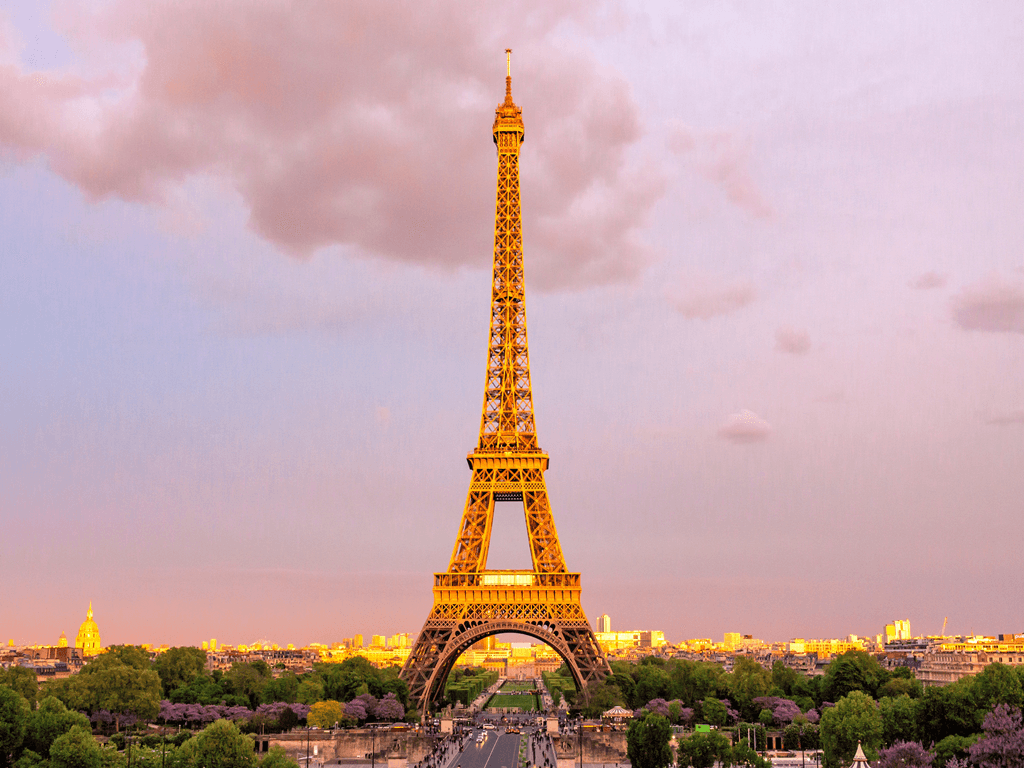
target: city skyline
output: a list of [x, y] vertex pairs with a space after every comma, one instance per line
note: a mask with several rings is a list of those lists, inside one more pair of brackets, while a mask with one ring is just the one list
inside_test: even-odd
[[[517, 97], [528, 127], [521, 163], [532, 378], [539, 445], [552, 456], [546, 480], [568, 569], [582, 573], [585, 612], [682, 639], [739, 631], [759, 637], [843, 637], [908, 615], [918, 633], [1018, 632], [1024, 485], [1024, 173], [1021, 17], [1014, 4], [867, 4], [851, 10], [798, 1], [776, 9], [698, 1], [689, 6], [482, 5], [467, 13], [443, 2], [410, 14], [369, 2], [289, 4], [55, 4], [15, 1], [0, 13], [0, 323], [0, 399], [1, 639], [55, 640], [93, 599], [105, 643], [255, 637], [271, 626], [286, 643], [345, 637], [361, 626], [388, 635], [417, 629], [429, 606], [432, 573], [444, 570], [463, 503], [483, 390], [494, 186], [490, 127], [511, 46]], [[530, 567], [522, 514], [496, 516], [489, 566]]]

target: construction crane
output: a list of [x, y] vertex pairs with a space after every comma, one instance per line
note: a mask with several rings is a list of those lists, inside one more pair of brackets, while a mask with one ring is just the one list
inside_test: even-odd
[[944, 617], [944, 619], [940, 636], [944, 638], [946, 635], [946, 628], [948, 620], [948, 617]]

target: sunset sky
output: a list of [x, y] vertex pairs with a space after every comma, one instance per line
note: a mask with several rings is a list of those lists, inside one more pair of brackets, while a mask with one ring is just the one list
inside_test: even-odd
[[[547, 482], [568, 568], [583, 573], [583, 604], [592, 621], [608, 612], [614, 629], [662, 629], [671, 641], [741, 632], [768, 640], [874, 634], [901, 617], [918, 633], [986, 633], [1024, 630], [1024, 5], [1008, 2], [521, 2], [242, 1], [13, 0], [0, 8], [0, 640], [44, 644], [75, 633], [91, 599], [104, 643], [329, 642], [356, 634], [418, 632], [431, 606], [431, 573], [446, 569], [470, 478], [464, 456], [475, 446], [483, 394], [496, 166], [490, 123], [504, 93], [505, 47], [512, 47], [513, 94], [527, 126], [521, 160], [529, 335], [539, 444], [552, 456]], [[489, 566], [529, 567], [521, 505], [499, 504]]]

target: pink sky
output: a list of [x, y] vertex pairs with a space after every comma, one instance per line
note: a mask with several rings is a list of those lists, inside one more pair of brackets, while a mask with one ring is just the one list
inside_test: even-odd
[[[547, 481], [568, 566], [583, 573], [584, 605], [592, 619], [608, 612], [615, 628], [662, 628], [672, 641], [738, 631], [769, 639], [878, 633], [893, 618], [909, 618], [916, 632], [992, 632], [1021, 631], [1019, 542], [1024, 538], [1024, 121], [1024, 16], [1015, 3], [861, 3], [846, 9], [814, 3], [564, 3], [383, 5], [373, 2], [18, 2], [0, 11], [0, 313], [0, 403], [0, 638], [45, 643], [75, 631], [91, 598], [104, 642], [327, 642], [356, 634], [417, 632], [429, 610], [431, 573], [446, 567], [470, 477], [463, 458], [474, 445], [483, 390], [495, 163], [489, 125], [503, 93], [504, 47], [513, 47], [514, 94], [527, 124], [521, 166], [533, 388], [540, 443], [553, 457]], [[521, 568], [529, 561], [521, 511], [501, 505], [490, 565]]]

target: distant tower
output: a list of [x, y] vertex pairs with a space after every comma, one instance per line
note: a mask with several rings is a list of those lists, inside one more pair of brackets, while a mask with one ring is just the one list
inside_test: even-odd
[[94, 620], [92, 606], [90, 601], [85, 621], [81, 624], [78, 634], [76, 638], [75, 647], [81, 649], [83, 656], [89, 656], [99, 654], [102, 649], [100, 636], [97, 624]]
[[601, 633], [611, 633], [611, 626], [610, 617], [606, 614], [602, 614], [598, 619], [598, 627], [597, 631]]
[[66, 634], [63, 630], [58, 641], [57, 647], [62, 648], [68, 647], [68, 640]]

